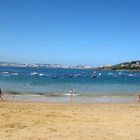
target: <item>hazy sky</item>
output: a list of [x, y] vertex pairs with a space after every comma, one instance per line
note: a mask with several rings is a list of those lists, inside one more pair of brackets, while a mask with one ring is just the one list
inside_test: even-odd
[[78, 64], [87, 65], [93, 65], [114, 64], [126, 61], [133, 60], [140, 60], [140, 0], [0, 0], [0, 61], [14, 61], [24, 63], [57, 63], [65, 65], [74, 65]]

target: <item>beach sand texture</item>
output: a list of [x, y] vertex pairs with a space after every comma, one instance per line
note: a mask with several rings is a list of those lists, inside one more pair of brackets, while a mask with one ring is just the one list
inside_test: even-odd
[[46, 103], [8, 102], [0, 102], [0, 140], [95, 140], [136, 140], [140, 140], [140, 104], [111, 104], [113, 103], [107, 104], [68, 104]]

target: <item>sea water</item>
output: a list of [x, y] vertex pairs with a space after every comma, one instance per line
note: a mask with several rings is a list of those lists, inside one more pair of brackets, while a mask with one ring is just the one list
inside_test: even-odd
[[130, 98], [128, 97], [135, 97], [139, 92], [140, 94], [140, 73], [138, 72], [120, 71], [108, 71], [88, 69], [73, 69], [51, 68], [29, 68], [9, 67], [0, 67], [0, 88], [1, 88], [3, 92], [18, 95], [22, 95], [19, 97], [24, 97], [25, 99], [25, 95], [31, 95], [41, 100], [45, 98], [43, 98], [39, 96], [43, 96], [47, 97], [47, 101], [50, 98], [55, 97], [55, 100], [59, 101], [63, 100], [67, 101], [67, 96], [69, 96], [69, 89], [72, 89], [74, 91], [75, 95], [74, 99], [78, 101], [82, 99], [88, 101], [92, 100], [91, 101], [91, 102], [96, 99], [96, 101], [109, 101], [107, 100], [113, 101], [114, 99], [119, 101], [123, 99], [125, 96], [125, 99], [129, 100]]

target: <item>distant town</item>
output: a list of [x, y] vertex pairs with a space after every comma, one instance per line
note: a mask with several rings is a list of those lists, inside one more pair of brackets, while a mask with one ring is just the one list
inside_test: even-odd
[[39, 68], [63, 68], [78, 69], [95, 69], [98, 67], [92, 66], [84, 66], [80, 65], [72, 66], [65, 66], [58, 64], [45, 64], [37, 63], [33, 64], [29, 63], [30, 64], [24, 64], [13, 62], [0, 62], [0, 66], [3, 67], [24, 67]]
[[115, 65], [106, 65], [97, 67], [95, 66], [84, 66], [80, 65], [72, 66], [65, 66], [58, 64], [43, 64], [37, 63], [33, 64], [29, 63], [31, 64], [24, 64], [13, 62], [0, 62], [0, 67], [23, 67], [38, 68], [62, 68], [77, 69], [95, 69], [110, 70], [140, 70], [140, 61], [132, 61], [128, 62], [122, 63]]

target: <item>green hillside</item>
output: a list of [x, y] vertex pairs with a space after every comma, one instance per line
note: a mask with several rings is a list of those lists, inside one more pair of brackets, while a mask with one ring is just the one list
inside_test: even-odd
[[129, 61], [131, 62], [126, 62], [118, 64], [113, 66], [109, 66], [109, 67], [104, 66], [103, 69], [110, 70], [138, 70], [139, 72], [140, 68], [140, 61]]

